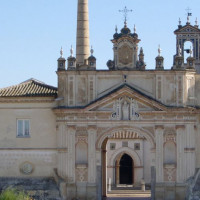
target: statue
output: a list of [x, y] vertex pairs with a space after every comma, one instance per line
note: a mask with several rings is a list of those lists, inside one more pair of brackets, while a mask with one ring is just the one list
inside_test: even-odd
[[125, 120], [129, 120], [130, 118], [129, 103], [128, 105], [127, 101], [124, 101], [122, 108], [122, 119]]

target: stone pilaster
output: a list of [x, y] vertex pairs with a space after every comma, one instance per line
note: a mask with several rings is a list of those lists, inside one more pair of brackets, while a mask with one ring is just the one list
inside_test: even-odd
[[96, 127], [94, 126], [89, 126], [88, 129], [88, 182], [91, 183], [95, 183], [96, 181], [96, 145], [95, 147], [96, 139]]
[[185, 172], [184, 157], [184, 145], [185, 147], [184, 143], [185, 127], [184, 125], [178, 125], [180, 126], [176, 126], [176, 132], [177, 148], [177, 182], [181, 183], [182, 182], [184, 181]]
[[76, 127], [74, 126], [68, 126], [67, 129], [68, 141], [67, 139], [68, 149], [68, 163], [67, 167], [68, 171], [68, 183], [75, 183], [75, 139]]
[[66, 131], [65, 124], [63, 123], [59, 123], [57, 126], [57, 140], [58, 156], [58, 175], [63, 178], [66, 178], [67, 176], [67, 172], [66, 170], [67, 166], [65, 165], [67, 165], [66, 161], [67, 162], [66, 158], [67, 156], [67, 150], [66, 135]]
[[195, 143], [196, 149], [196, 168], [200, 168], [200, 144], [199, 146], [200, 142], [200, 125], [196, 126], [196, 138], [195, 136], [196, 140], [196, 145]]
[[196, 162], [195, 161], [195, 134], [194, 125], [192, 124], [187, 124], [186, 127], [186, 145], [184, 149], [185, 155], [185, 160], [186, 170], [187, 168], [186, 173], [186, 179], [194, 175], [195, 171]]
[[163, 180], [163, 137], [164, 127], [162, 126], [157, 126], [155, 127], [156, 147], [156, 182], [162, 182]]
[[88, 176], [87, 193], [87, 199], [89, 200], [96, 199], [97, 188], [96, 187], [96, 144], [95, 146], [96, 140], [96, 135], [97, 133], [96, 126], [88, 126]]
[[78, 6], [77, 27], [77, 31], [76, 50], [76, 55], [77, 65], [83, 65], [90, 55], [89, 35], [89, 24], [88, 5], [88, 0], [78, 0]]

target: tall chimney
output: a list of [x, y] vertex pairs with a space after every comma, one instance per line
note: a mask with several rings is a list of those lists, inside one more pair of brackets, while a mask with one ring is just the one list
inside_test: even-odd
[[76, 56], [77, 64], [80, 66], [84, 64], [86, 59], [90, 56], [90, 52], [89, 35], [89, 25], [88, 6], [88, 0], [78, 0], [78, 5], [77, 24], [77, 29], [76, 48]]

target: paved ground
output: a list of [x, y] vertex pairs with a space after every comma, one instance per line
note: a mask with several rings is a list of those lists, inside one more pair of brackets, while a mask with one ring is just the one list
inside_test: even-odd
[[126, 197], [128, 198], [123, 197], [125, 198], [121, 197], [115, 198], [109, 197], [111, 198], [107, 198], [107, 200], [151, 200], [151, 198], [132, 198]]

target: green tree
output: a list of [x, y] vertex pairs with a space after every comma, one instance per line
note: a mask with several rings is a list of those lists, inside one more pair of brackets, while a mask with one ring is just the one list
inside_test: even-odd
[[22, 191], [18, 191], [18, 190], [11, 188], [9, 188], [5, 190], [1, 193], [0, 198], [0, 200], [32, 200], [32, 198], [31, 198], [26, 194]]

